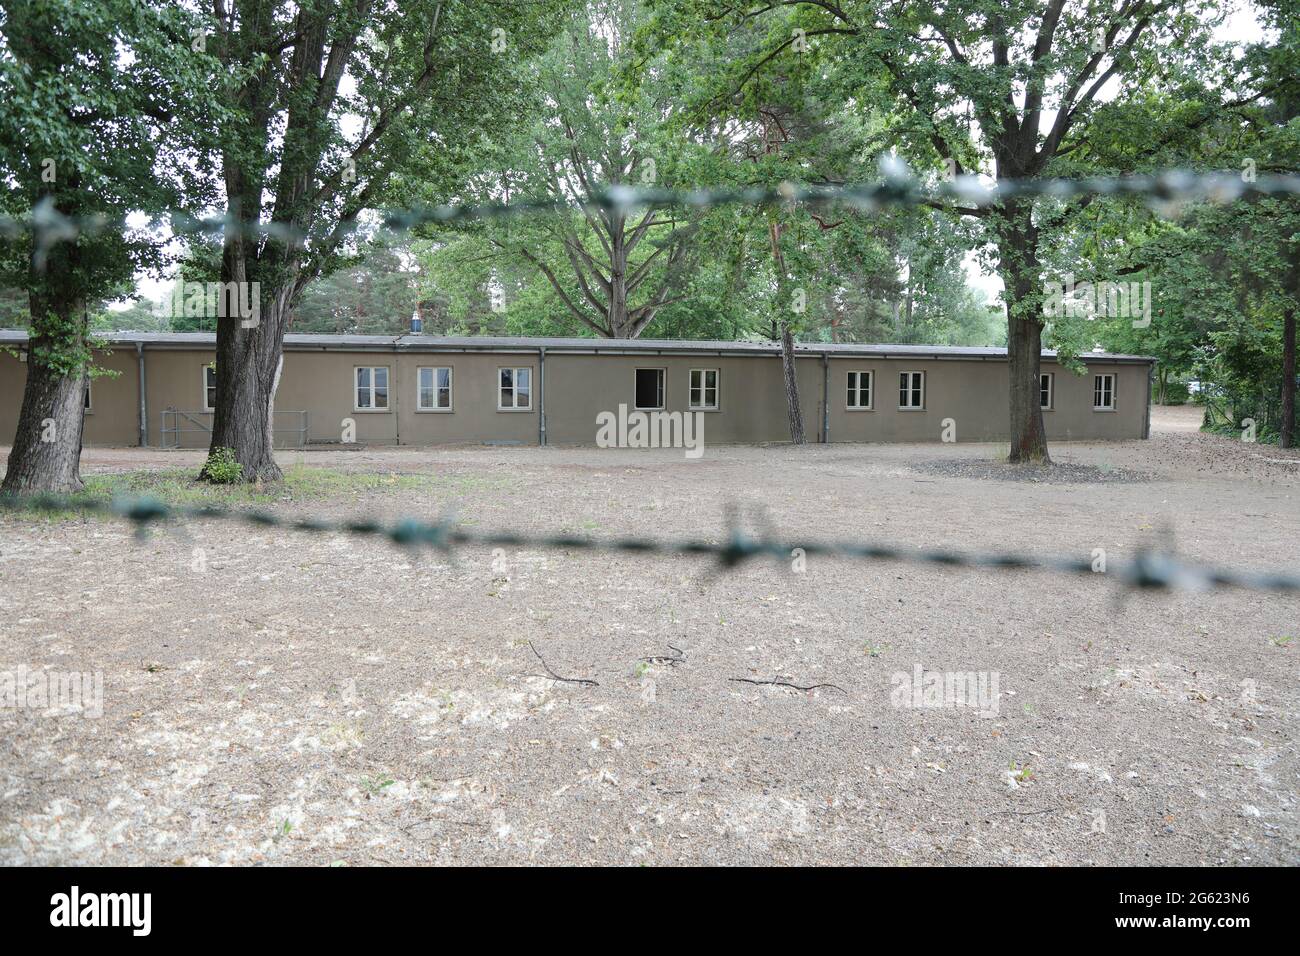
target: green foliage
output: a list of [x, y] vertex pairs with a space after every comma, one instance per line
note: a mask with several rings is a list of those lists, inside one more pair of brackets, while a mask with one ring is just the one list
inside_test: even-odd
[[[31, 358], [63, 375], [79, 374], [91, 357], [82, 340], [89, 309], [127, 289], [136, 272], [160, 268], [165, 260], [161, 240], [155, 228], [164, 209], [182, 208], [211, 194], [211, 172], [200, 160], [192, 138], [180, 133], [219, 122], [224, 113], [212, 95], [214, 60], [189, 48], [189, 32], [197, 20], [175, 4], [137, 0], [44, 0], [6, 4], [0, 23], [0, 103], [0, 175], [9, 187], [0, 196], [0, 212], [21, 218], [49, 216], [102, 217], [105, 229], [48, 247], [28, 231], [0, 239], [0, 286], [23, 291], [34, 314], [23, 317], [19, 303], [5, 310], [37, 335]], [[124, 226], [127, 215], [144, 213], [144, 224]]]
[[[596, 170], [598, 182], [627, 181], [665, 186], [766, 184], [787, 180], [834, 182], [874, 175], [875, 155], [885, 141], [887, 123], [878, 98], [847, 106], [821, 88], [823, 59], [801, 56], [779, 82], [757, 79], [762, 91], [735, 101], [724, 93], [747, 49], [766, 34], [698, 19], [693, 6], [683, 16], [683, 33], [664, 43], [648, 41], [665, 25], [662, 4], [610, 1], [577, 10], [530, 74], [528, 109], [512, 132], [489, 145], [473, 198], [482, 202], [530, 195], [572, 199]], [[677, 209], [657, 240], [653, 231], [632, 257], [630, 270], [648, 269], [636, 306], [665, 289], [669, 294], [640, 335], [666, 338], [731, 339], [774, 336], [783, 321], [805, 340], [867, 340], [987, 345], [1005, 342], [1005, 334], [984, 301], [967, 286], [961, 264], [977, 235], [970, 226], [910, 209], [871, 216], [847, 210], [824, 216], [793, 209], [775, 216], [751, 208], [728, 207], [696, 212]], [[576, 213], [429, 231], [429, 243], [417, 250], [425, 330], [433, 333], [592, 335], [602, 293], [588, 263], [608, 260], [592, 221]], [[671, 250], [685, 241], [691, 252], [671, 265]], [[774, 224], [781, 234], [776, 250], [770, 239]]]
[[[1093, 56], [1097, 29], [1118, 12], [1067, 1], [1044, 60], [1032, 56], [1045, 5], [1027, 0], [962, 0], [927, 6], [859, 1], [741, 6], [719, 0], [555, 0], [507, 6], [452, 0], [358, 7], [343, 0], [236, 5], [229, 14], [242, 28], [199, 51], [190, 43], [199, 27], [215, 27], [207, 8], [145, 0], [54, 0], [5, 4], [1, 18], [0, 211], [26, 217], [43, 201], [66, 215], [100, 215], [119, 226], [42, 252], [25, 235], [0, 237], [0, 325], [33, 326], [33, 360], [76, 375], [90, 359], [85, 331], [214, 328], [212, 318], [167, 316], [129, 295], [136, 276], [177, 264], [179, 282], [212, 282], [222, 277], [222, 238], [192, 236], [174, 263], [157, 228], [164, 207], [215, 208], [222, 167], [241, 171], [249, 220], [300, 226], [310, 239], [296, 251], [273, 238], [244, 255], [249, 278], [271, 289], [294, 283], [294, 331], [400, 333], [417, 310], [430, 334], [592, 335], [597, 309], [579, 277], [606, 258], [601, 232], [583, 212], [430, 228], [400, 241], [372, 232], [366, 209], [424, 202], [570, 198], [604, 183], [741, 185], [791, 180], [832, 183], [873, 178], [880, 152], [895, 152], [932, 180], [953, 164], [1003, 175], [1084, 175], [1183, 165], [1264, 172], [1296, 170], [1300, 147], [1300, 35], [1290, 3], [1262, 0], [1263, 19], [1276, 35], [1237, 54], [1207, 39], [1218, 1], [1177, 0], [1154, 11], [1147, 29], [1119, 56], [1105, 96], [1083, 92], [1049, 150], [1055, 103]], [[1124, 317], [1052, 321], [1043, 338], [1069, 360], [1097, 347], [1158, 357], [1157, 397], [1176, 399], [1182, 378], [1202, 378], [1211, 419], [1232, 430], [1251, 417], [1265, 440], [1279, 428], [1280, 317], [1295, 307], [1300, 213], [1291, 198], [1150, 210], [1133, 200], [1053, 200], [979, 217], [923, 208], [885, 211], [725, 208], [663, 212], [627, 262], [645, 275], [629, 306], [658, 303], [643, 336], [732, 339], [774, 336], [783, 322], [804, 340], [999, 345], [1007, 341], [1000, 308], [969, 287], [963, 263], [972, 257], [1005, 277], [1034, 279], [1008, 294], [1017, 313], [1038, 320], [1038, 279], [1074, 272], [1080, 279], [1150, 282], [1155, 302], [1149, 327]], [[348, 78], [336, 95], [296, 68], [305, 17], [337, 45]], [[1021, 121], [1041, 153], [1024, 169], [1003, 162]], [[1020, 247], [1008, 237], [1030, 222], [1035, 235]], [[133, 210], [147, 223], [127, 230], [119, 222]]]
[[[1150, 281], [1154, 302], [1151, 324], [1143, 329], [1119, 318], [1090, 324], [1087, 334], [1110, 350], [1155, 355], [1158, 359], [1156, 399], [1177, 397], [1176, 381], [1194, 377], [1203, 383], [1197, 401], [1206, 406], [1206, 427], [1239, 436], [1244, 419], [1254, 420], [1257, 441], [1274, 442], [1281, 428], [1282, 317], [1300, 304], [1300, 206], [1292, 196], [1239, 201], [1223, 206], [1194, 205], [1163, 210], [1176, 218], [1162, 221], [1134, 203], [1095, 203], [1089, 229], [1075, 234], [1078, 261], [1100, 278]], [[1151, 93], [1108, 107], [1097, 123], [1098, 134], [1087, 151], [1107, 167], [1119, 161], [1145, 129], [1156, 133], [1158, 147], [1150, 160], [1159, 164], [1197, 164], [1241, 171], [1244, 176], [1300, 169], [1300, 21], [1282, 14], [1281, 4], [1267, 3], [1264, 12], [1278, 32], [1277, 41], [1250, 47], [1236, 66], [1235, 87], [1258, 92], [1238, 94], [1238, 106], [1219, 114], [1208, 108], [1218, 93], [1190, 80], [1176, 95]]]
[[353, 262], [334, 273], [308, 285], [293, 310], [292, 325], [295, 332], [370, 334], [402, 334], [408, 331], [410, 320], [417, 307], [424, 311], [424, 304], [419, 301], [418, 276], [409, 244], [378, 240], [366, 244]]
[[203, 474], [207, 480], [215, 484], [235, 484], [243, 481], [243, 468], [232, 449], [218, 446], [210, 451], [203, 469]]

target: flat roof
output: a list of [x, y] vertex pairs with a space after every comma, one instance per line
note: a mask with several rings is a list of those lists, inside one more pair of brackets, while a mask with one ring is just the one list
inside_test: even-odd
[[[537, 352], [544, 347], [548, 352], [606, 354], [778, 355], [781, 347], [778, 342], [575, 338], [557, 337], [442, 337], [417, 334], [412, 335], [306, 334], [290, 333], [285, 336], [285, 350], [317, 350], [411, 352]], [[795, 343], [797, 355], [843, 357], [967, 359], [994, 360], [1007, 358], [1006, 348], [858, 343]], [[165, 349], [214, 349], [217, 336], [212, 332], [120, 332], [101, 333], [95, 337], [110, 344]], [[1078, 358], [1123, 363], [1155, 363], [1155, 357], [1086, 351]], [[0, 345], [24, 345], [28, 337], [26, 330], [0, 330]], [[1043, 350], [1043, 358], [1056, 358], [1056, 351]]]

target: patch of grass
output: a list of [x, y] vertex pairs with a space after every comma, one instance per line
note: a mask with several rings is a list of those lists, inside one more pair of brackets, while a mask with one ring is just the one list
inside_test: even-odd
[[217, 447], [210, 452], [204, 466], [203, 471], [209, 481], [215, 484], [237, 484], [243, 480], [243, 468], [236, 458], [233, 449], [225, 447]]
[[[85, 491], [73, 498], [105, 502], [116, 497], [151, 497], [173, 506], [217, 505], [233, 508], [259, 507], [275, 503], [345, 498], [371, 494], [435, 490], [454, 494], [480, 490], [498, 490], [510, 485], [512, 479], [396, 473], [360, 473], [296, 464], [285, 468], [283, 481], [264, 483], [214, 484], [196, 480], [196, 470], [189, 468], [167, 468], [84, 476]], [[82, 513], [73, 508], [59, 511], [14, 512], [20, 520], [41, 521], [62, 521], [82, 517]]]
[[385, 789], [393, 785], [396, 781], [386, 776], [376, 778], [372, 778], [367, 776], [360, 779], [359, 786], [366, 793], [367, 797], [381, 793]]
[[416, 490], [445, 486], [446, 480], [433, 475], [396, 473], [378, 474], [345, 472], [332, 469], [296, 465], [285, 469], [283, 481], [272, 486], [280, 492], [280, 497], [288, 495], [296, 499], [330, 498], [366, 492]]

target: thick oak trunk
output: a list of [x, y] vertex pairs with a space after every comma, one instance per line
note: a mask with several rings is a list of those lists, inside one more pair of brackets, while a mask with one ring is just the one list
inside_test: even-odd
[[1033, 318], [1009, 319], [1008, 335], [1011, 443], [1009, 461], [1050, 463], [1040, 399], [1041, 342], [1041, 325]]
[[[228, 447], [241, 466], [245, 482], [274, 481], [283, 477], [273, 455], [273, 407], [282, 364], [283, 336], [287, 330], [288, 316], [299, 277], [297, 262], [285, 245], [269, 240], [259, 249], [242, 210], [258, 208], [255, 197], [241, 168], [227, 161], [225, 175], [228, 194], [235, 198], [230, 201], [232, 225], [224, 236], [221, 281], [240, 290], [241, 300], [255, 302], [258, 310], [252, 316], [226, 315], [217, 320], [216, 367], [216, 394], [210, 452]], [[263, 274], [276, 277], [274, 283], [260, 281]], [[206, 467], [198, 477], [207, 478]], [[244, 292], [251, 280], [257, 282]]]
[[1010, 462], [1050, 463], [1040, 399], [1041, 349], [1042, 345], [1042, 298], [1038, 291], [1037, 245], [1038, 235], [1032, 220], [1032, 207], [1028, 204], [1009, 202], [1004, 206], [1005, 220], [999, 235], [998, 250], [1008, 318], [1008, 345]]
[[791, 443], [801, 445], [806, 443], [797, 379], [793, 338], [788, 322], [781, 324], [781, 353], [783, 376], [789, 416]]
[[216, 358], [217, 402], [215, 408], [210, 449], [229, 448], [242, 467], [244, 481], [279, 481], [283, 476], [273, 454], [273, 414], [283, 357], [282, 329], [286, 321], [285, 308], [278, 298], [263, 304], [257, 327], [244, 328], [239, 318], [222, 318], [218, 323]]
[[[34, 318], [28, 352], [27, 376], [19, 419], [0, 494], [11, 495], [35, 493], [72, 493], [84, 489], [78, 469], [83, 440], [84, 408], [87, 372], [81, 365], [72, 374], [47, 359], [46, 350], [53, 348], [66, 355], [80, 353], [84, 348], [86, 333], [86, 315], [83, 305], [75, 300], [45, 301], [31, 295], [31, 313]], [[54, 334], [44, 335], [41, 330], [47, 315], [53, 320]]]

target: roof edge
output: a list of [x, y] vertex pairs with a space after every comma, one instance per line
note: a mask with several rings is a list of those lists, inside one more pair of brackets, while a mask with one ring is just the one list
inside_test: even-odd
[[[779, 355], [780, 343], [756, 341], [675, 340], [520, 337], [491, 336], [473, 337], [443, 337], [420, 335], [346, 335], [303, 333], [290, 333], [284, 338], [286, 351], [356, 351], [456, 353], [491, 352], [504, 354], [545, 350], [558, 353], [642, 355], [646, 354]], [[958, 360], [1006, 360], [1008, 351], [1004, 348], [862, 343], [795, 343], [796, 354], [804, 357], [923, 358]], [[170, 350], [215, 347], [215, 332], [138, 332], [124, 331], [99, 334], [96, 339], [111, 344]], [[1155, 364], [1156, 357], [1090, 351], [1077, 357], [1084, 361], [1101, 360], [1118, 363]], [[27, 330], [0, 330], [0, 346], [26, 344]], [[1044, 349], [1041, 357], [1055, 359], [1058, 353]]]

